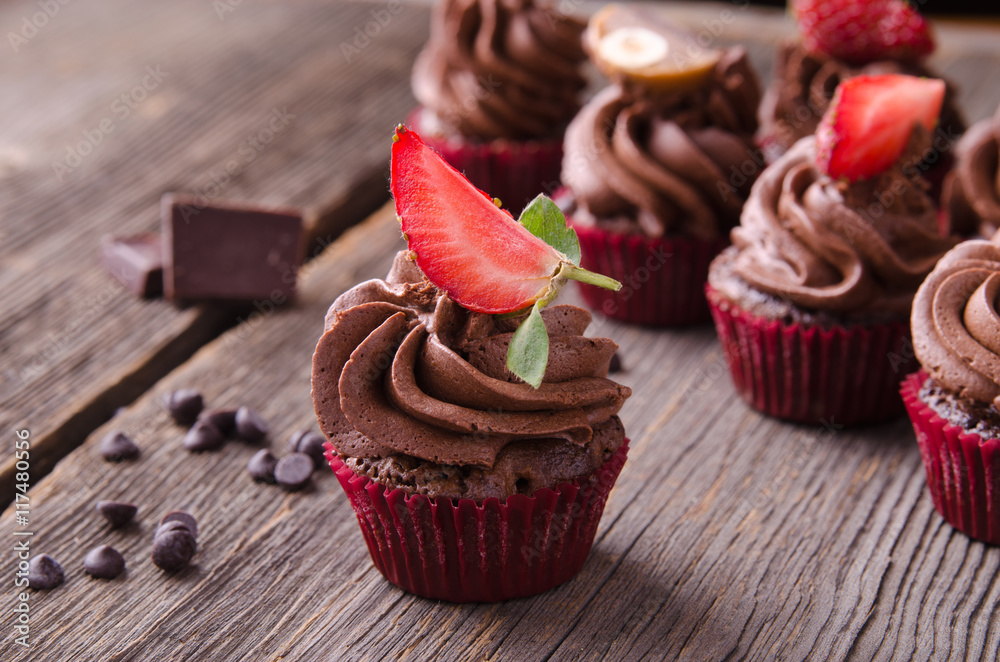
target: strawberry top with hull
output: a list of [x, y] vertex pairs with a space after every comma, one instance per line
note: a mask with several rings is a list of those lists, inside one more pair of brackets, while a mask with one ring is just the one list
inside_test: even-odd
[[391, 188], [404, 234], [418, 266], [431, 281], [446, 291], [453, 300], [469, 310], [484, 313], [509, 313], [531, 305], [545, 294], [564, 257], [513, 219], [510, 213], [498, 208], [488, 194], [475, 188], [469, 181], [428, 147], [415, 132], [398, 126], [394, 139], [391, 169]]

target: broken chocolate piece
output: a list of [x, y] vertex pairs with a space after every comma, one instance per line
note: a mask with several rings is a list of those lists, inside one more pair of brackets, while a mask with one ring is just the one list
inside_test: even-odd
[[110, 274], [136, 295], [149, 298], [161, 296], [163, 289], [163, 252], [160, 235], [152, 233], [120, 237], [108, 236], [102, 237], [101, 246], [102, 265]]
[[161, 201], [164, 277], [164, 295], [172, 300], [197, 300], [201, 299], [263, 301], [273, 307], [294, 299], [297, 271], [304, 254], [302, 212], [288, 208], [269, 208], [212, 200], [196, 196], [165, 194]]

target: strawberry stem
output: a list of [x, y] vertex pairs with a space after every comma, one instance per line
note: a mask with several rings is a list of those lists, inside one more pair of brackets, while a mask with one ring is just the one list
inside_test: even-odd
[[614, 291], [621, 290], [622, 284], [616, 280], [606, 276], [592, 272], [574, 265], [566, 265], [561, 271], [561, 275], [574, 280]]

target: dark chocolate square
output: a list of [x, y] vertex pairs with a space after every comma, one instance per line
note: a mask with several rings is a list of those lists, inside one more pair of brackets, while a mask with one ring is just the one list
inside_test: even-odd
[[302, 215], [299, 210], [287, 208], [267, 208], [231, 202], [213, 201], [194, 196], [167, 194], [161, 200], [165, 297], [176, 300], [218, 299], [223, 300], [269, 300], [279, 305], [295, 298], [297, 274], [304, 253]]
[[102, 264], [109, 273], [136, 295], [150, 298], [160, 296], [163, 290], [163, 275], [162, 248], [160, 236], [154, 233], [120, 237], [108, 236], [102, 237], [101, 248]]

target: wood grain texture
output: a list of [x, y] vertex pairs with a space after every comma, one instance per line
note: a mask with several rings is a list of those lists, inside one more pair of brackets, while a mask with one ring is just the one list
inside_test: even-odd
[[[161, 3], [75, 1], [65, 6], [15, 54], [9, 49], [0, 56], [0, 81], [6, 92], [0, 103], [6, 121], [0, 128], [0, 280], [4, 314], [0, 327], [3, 380], [0, 384], [0, 428], [31, 428], [35, 441], [35, 471], [40, 476], [91, 431], [222, 330], [245, 318], [248, 310], [206, 305], [180, 310], [166, 302], [139, 302], [98, 266], [98, 240], [102, 234], [158, 230], [158, 199], [167, 190], [306, 207], [312, 253], [328, 245], [345, 227], [364, 218], [387, 198], [387, 158], [390, 129], [414, 105], [408, 82], [412, 58], [426, 36], [427, 10], [419, 6], [402, 7], [364, 50], [348, 59], [339, 46], [372, 19], [371, 6], [351, 3], [240, 3], [220, 18], [211, 3], [188, 1]], [[31, 1], [0, 6], [0, 25], [15, 25], [39, 8]], [[13, 462], [6, 455], [0, 463], [0, 480], [6, 505], [11, 497]], [[67, 161], [67, 150], [90, 149], [73, 170], [56, 172], [52, 163]], [[80, 149], [89, 134], [94, 147]]]
[[[308, 268], [301, 305], [224, 333], [99, 430], [32, 490], [33, 551], [52, 553], [68, 571], [67, 585], [32, 597], [35, 660], [88, 655], [110, 660], [155, 659], [494, 659], [498, 660], [995, 659], [1000, 649], [1000, 552], [955, 533], [934, 511], [924, 485], [920, 456], [907, 421], [854, 432], [797, 427], [768, 419], [747, 408], [733, 393], [719, 347], [710, 329], [659, 333], [596, 319], [590, 333], [610, 336], [621, 345], [625, 371], [618, 378], [635, 390], [621, 414], [634, 446], [608, 503], [592, 555], [576, 579], [541, 596], [494, 605], [453, 605], [414, 598], [389, 585], [371, 565], [353, 513], [330, 472], [317, 473], [311, 490], [294, 495], [251, 482], [243, 467], [256, 448], [231, 441], [221, 452], [194, 456], [180, 448], [182, 430], [171, 424], [158, 403], [163, 393], [185, 385], [200, 388], [211, 406], [251, 405], [272, 422], [272, 444], [281, 450], [288, 433], [314, 421], [308, 391], [309, 357], [330, 300], [355, 282], [384, 275], [401, 240], [389, 208], [346, 235]], [[198, 515], [202, 530], [196, 566], [175, 576], [164, 575], [148, 561], [152, 532], [159, 515], [178, 506]], [[122, 550], [130, 566], [125, 577], [109, 582], [89, 579], [79, 565], [88, 548], [106, 541]], [[95, 444], [110, 429], [133, 431], [144, 451], [139, 462], [114, 466], [99, 460]], [[122, 532], [104, 531], [92, 504], [107, 497], [139, 503], [140, 525]], [[4, 659], [19, 659], [9, 639], [2, 646]], [[0, 530], [14, 528], [10, 511], [0, 519]]]
[[[51, 592], [31, 594], [32, 648], [16, 647], [6, 618], [0, 660], [210, 660], [628, 660], [659, 659], [704, 660], [994, 660], [1000, 658], [1000, 551], [954, 532], [935, 512], [925, 487], [920, 456], [907, 421], [856, 431], [788, 426], [750, 411], [734, 393], [712, 329], [655, 332], [597, 319], [589, 332], [619, 342], [626, 371], [617, 376], [635, 392], [621, 412], [633, 449], [606, 508], [592, 554], [576, 579], [543, 595], [496, 605], [453, 605], [414, 598], [389, 585], [372, 566], [351, 508], [330, 472], [317, 473], [309, 490], [295, 494], [250, 482], [244, 466], [257, 447], [230, 441], [221, 452], [192, 456], [179, 446], [184, 431], [172, 424], [158, 403], [164, 393], [185, 385], [201, 389], [212, 407], [251, 405], [272, 423], [271, 445], [280, 454], [291, 431], [315, 424], [309, 396], [309, 359], [327, 307], [339, 292], [364, 279], [383, 276], [401, 242], [389, 208], [335, 242], [304, 270], [302, 300], [296, 307], [253, 318], [219, 336], [88, 437], [31, 490], [32, 553], [50, 553], [64, 564], [68, 582]], [[222, 25], [249, 9], [241, 37], [192, 28], [190, 71], [202, 90], [217, 89], [242, 128], [210, 122], [218, 102], [205, 100], [187, 115], [154, 134], [170, 165], [165, 174], [133, 155], [126, 166], [93, 154], [94, 178], [61, 203], [57, 186], [38, 194], [30, 165], [0, 166], [4, 179], [27, 189], [0, 187], [0, 201], [30, 209], [29, 192], [61, 215], [43, 232], [3, 218], [3, 280], [24, 256], [47, 256], [34, 245], [55, 228], [81, 243], [91, 230], [68, 227], [73, 200], [108, 201], [107, 182], [125, 181], [123, 208], [75, 209], [96, 227], [152, 228], [157, 186], [200, 186], [254, 126], [249, 89], [266, 81], [319, 107], [331, 88], [311, 89], [312, 74], [290, 69], [296, 58], [275, 52], [284, 65], [259, 78], [249, 70], [231, 81], [196, 57], [199, 48], [270, 67], [253, 38], [301, 53], [355, 26], [331, 23], [331, 9], [309, 3], [256, 5], [244, 0]], [[322, 161], [315, 132], [277, 143], [267, 169], [255, 160], [233, 185], [240, 195], [307, 204], [325, 187], [315, 174]], [[1000, 99], [1000, 88], [982, 83], [1000, 63], [993, 32], [944, 26], [936, 64], [958, 81], [970, 121], [990, 115]], [[20, 397], [65, 418], [74, 399], [65, 396], [126, 359], [95, 340], [82, 351], [74, 346], [53, 388], [30, 390]], [[167, 576], [148, 559], [156, 520], [174, 507], [190, 509], [200, 520], [199, 550], [190, 569]], [[108, 340], [149, 343], [150, 325], [113, 330], [117, 314], [137, 318], [133, 305], [180, 333], [196, 328], [197, 311], [160, 311], [158, 303], [127, 302], [91, 314]], [[781, 14], [751, 11], [725, 27], [719, 42], [746, 41], [751, 59], [767, 73], [774, 44], [790, 27]], [[197, 9], [192, 2], [148, 12], [123, 6], [116, 22], [138, 29], [154, 19], [164, 27], [144, 40], [123, 29], [118, 47], [173, 53], [172, 41], [187, 34], [166, 19]], [[69, 140], [57, 94], [45, 83], [18, 79], [19, 93], [41, 94], [44, 121], [15, 120], [33, 139], [57, 149]], [[408, 68], [413, 34], [426, 29], [424, 13], [398, 28], [400, 36], [371, 44], [373, 77]], [[32, 332], [0, 326], [7, 371], [6, 353], [67, 317], [59, 301], [14, 310]], [[87, 550], [108, 542], [126, 554], [128, 573], [110, 582], [91, 579], [81, 569]], [[127, 431], [144, 450], [138, 462], [109, 466], [95, 452], [99, 439], [112, 428]], [[92, 505], [110, 497], [140, 504], [137, 526], [108, 532]], [[737, 5], [668, 5], [675, 18], [695, 28]], [[62, 276], [80, 298], [107, 284], [89, 267]], [[78, 91], [99, 121], [107, 97], [85, 85]], [[374, 154], [379, 140], [360, 137], [349, 155]], [[167, 138], [182, 127], [198, 139], [168, 147]], [[53, 36], [52, 62], [74, 52]], [[0, 532], [14, 530], [13, 511], [0, 515]], [[5, 554], [0, 573], [14, 575], [14, 558]], [[378, 3], [345, 8], [363, 18]], [[281, 36], [301, 34], [306, 43], [286, 44]], [[365, 88], [388, 111], [393, 101]], [[100, 29], [98, 18], [81, 18], [79, 25]], [[86, 53], [82, 61], [111, 61], [106, 55]], [[24, 249], [7, 254], [9, 236]], [[356, 82], [328, 81], [342, 91]], [[30, 421], [35, 440], [45, 431]], [[222, 45], [200, 42], [213, 34]]]

